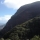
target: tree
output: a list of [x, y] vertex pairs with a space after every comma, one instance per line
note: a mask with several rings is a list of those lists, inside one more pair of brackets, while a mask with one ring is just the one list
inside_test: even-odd
[[11, 33], [10, 38], [12, 40], [20, 40], [17, 33]]

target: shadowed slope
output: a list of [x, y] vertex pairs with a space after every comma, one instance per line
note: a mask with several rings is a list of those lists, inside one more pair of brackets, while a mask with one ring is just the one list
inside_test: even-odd
[[14, 26], [18, 25], [28, 20], [40, 15], [40, 2], [36, 2], [31, 4], [25, 5], [23, 6], [18, 9], [17, 11], [11, 18], [7, 23], [6, 25], [1, 32], [1, 33], [5, 34], [6, 32], [11, 30]]

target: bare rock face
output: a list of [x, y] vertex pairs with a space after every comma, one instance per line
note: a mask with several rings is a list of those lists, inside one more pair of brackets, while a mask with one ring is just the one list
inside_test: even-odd
[[40, 2], [33, 2], [35, 3], [27, 4], [25, 5], [20, 7], [17, 11], [11, 18], [7, 23], [6, 25], [1, 32], [2, 33], [4, 34], [9, 31], [14, 27], [15, 27], [15, 26], [20, 24], [33, 18], [37, 16], [40, 16]]

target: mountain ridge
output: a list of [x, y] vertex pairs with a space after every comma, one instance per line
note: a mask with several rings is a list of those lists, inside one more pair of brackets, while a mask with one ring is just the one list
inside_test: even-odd
[[9, 31], [15, 26], [20, 24], [33, 18], [37, 16], [40, 16], [40, 2], [36, 2], [26, 5], [23, 6], [18, 9], [17, 11], [11, 18], [7, 23], [1, 32], [2, 34], [3, 32], [2, 36], [3, 35], [7, 32]]
[[[33, 38], [35, 35], [39, 35], [40, 37], [40, 31], [39, 33], [40, 29], [40, 17], [36, 17], [34, 18], [33, 18], [21, 24], [16, 26], [13, 28], [12, 29], [12, 30], [6, 33], [3, 37], [5, 39], [10, 38], [10, 39], [14, 39], [17, 38], [13, 35], [15, 34], [16, 35], [17, 33], [17, 37], [18, 36], [20, 40], [24, 39], [24, 40]], [[16, 38], [12, 38], [14, 36]], [[25, 33], [25, 37], [24, 35]], [[35, 29], [36, 29], [36, 30], [35, 31]], [[21, 35], [21, 33], [22, 33], [22, 34]], [[10, 35], [11, 35], [11, 36], [10, 37]], [[31, 36], [30, 37], [30, 35], [31, 35]], [[21, 39], [21, 37], [22, 37], [22, 38]], [[16, 40], [17, 40], [18, 39], [16, 39]]]

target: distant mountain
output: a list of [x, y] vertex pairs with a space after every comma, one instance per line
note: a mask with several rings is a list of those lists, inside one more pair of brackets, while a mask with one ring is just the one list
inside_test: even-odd
[[25, 5], [20, 7], [17, 11], [11, 18], [7, 23], [3, 29], [0, 33], [3, 35], [7, 32], [9, 31], [15, 26], [20, 24], [33, 18], [37, 16], [40, 16], [40, 2], [33, 2], [35, 3], [27, 4]]
[[0, 24], [0, 30], [2, 30], [4, 28], [5, 24]]

